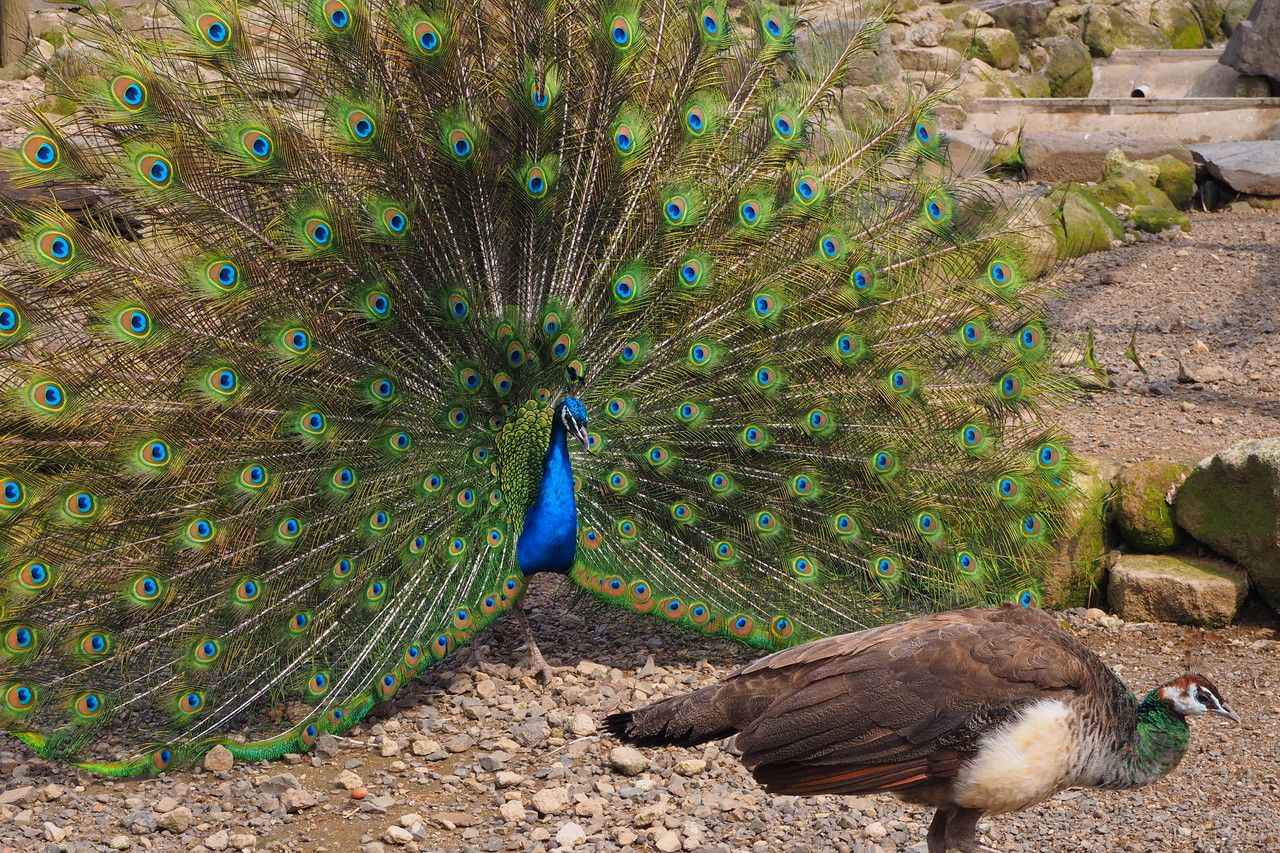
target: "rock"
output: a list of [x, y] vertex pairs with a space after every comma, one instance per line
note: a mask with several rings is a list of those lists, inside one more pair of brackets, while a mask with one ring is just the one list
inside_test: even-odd
[[1223, 5], [1222, 28], [1223, 33], [1229, 36], [1233, 34], [1240, 24], [1247, 20], [1257, 0], [1225, 0]]
[[1151, 6], [1150, 23], [1160, 29], [1168, 39], [1173, 49], [1197, 49], [1205, 46], [1205, 34], [1198, 14], [1188, 0], [1156, 0]]
[[27, 785], [14, 788], [0, 792], [0, 805], [24, 805], [33, 802], [34, 786]]
[[1088, 97], [1093, 85], [1092, 60], [1089, 50], [1079, 41], [1066, 35], [1045, 39], [1043, 46], [1047, 52], [1047, 59], [1043, 72], [1048, 82], [1051, 94], [1055, 97]]
[[905, 71], [928, 72], [949, 77], [958, 74], [964, 64], [964, 58], [958, 51], [947, 47], [912, 47], [908, 48], [896, 48], [894, 54], [901, 69]]
[[579, 712], [574, 714], [570, 721], [569, 728], [570, 732], [576, 736], [581, 737], [589, 736], [597, 731], [597, 726], [595, 721], [590, 714]]
[[500, 814], [507, 823], [518, 824], [525, 822], [527, 815], [527, 811], [523, 803], [517, 800], [511, 800], [504, 803], [499, 809]]
[[1176, 518], [1189, 535], [1242, 566], [1261, 595], [1274, 608], [1280, 611], [1280, 438], [1244, 441], [1201, 462], [1178, 490], [1175, 504]]
[[1138, 19], [1132, 10], [1126, 7], [1091, 4], [1086, 7], [1082, 17], [1082, 39], [1094, 56], [1103, 57], [1110, 56], [1116, 49], [1170, 49], [1169, 38], [1157, 27]]
[[113, 850], [127, 850], [131, 848], [132, 844], [131, 840], [126, 836], [113, 836], [108, 842], [109, 848]]
[[1196, 143], [1191, 146], [1191, 150], [1196, 159], [1212, 177], [1225, 183], [1238, 192], [1254, 195], [1272, 196], [1280, 194], [1280, 140], [1261, 140], [1256, 141], [1225, 143]]
[[1195, 172], [1193, 167], [1170, 155], [1166, 154], [1144, 162], [1155, 166], [1157, 170], [1156, 186], [1169, 200], [1175, 207], [1186, 210], [1189, 206], [1195, 192]]
[[995, 25], [1013, 32], [1020, 43], [1026, 45], [1048, 34], [1046, 23], [1049, 15], [1055, 7], [1054, 0], [983, 0], [973, 4], [976, 9], [987, 13], [993, 18]]
[[1158, 233], [1176, 226], [1185, 232], [1189, 232], [1191, 227], [1190, 220], [1187, 214], [1170, 206], [1140, 205], [1133, 208], [1129, 216], [1137, 230], [1147, 233]]
[[654, 847], [663, 853], [675, 853], [682, 849], [682, 841], [678, 832], [674, 830], [667, 830], [658, 836], [654, 843]]
[[611, 749], [608, 755], [608, 762], [610, 766], [627, 776], [636, 776], [648, 769], [650, 765], [649, 759], [637, 749], [629, 746], [619, 746]]
[[315, 741], [314, 751], [317, 755], [323, 758], [333, 758], [338, 756], [342, 750], [342, 744], [336, 737], [328, 733], [324, 733]]
[[56, 844], [60, 843], [67, 837], [67, 830], [64, 829], [49, 821], [46, 821], [42, 823], [43, 836], [46, 841]]
[[1114, 165], [1113, 154], [1124, 160], [1123, 152], [1116, 148], [1104, 161], [1104, 173], [1108, 176], [1089, 191], [1094, 197], [1112, 209], [1122, 205], [1130, 207], [1146, 206], [1173, 208], [1173, 202], [1155, 186], [1159, 173], [1158, 167], [1142, 162], [1131, 164], [1126, 162], [1118, 167]]
[[581, 825], [575, 822], [568, 822], [558, 830], [554, 837], [557, 843], [563, 848], [570, 848], [587, 838], [587, 834]]
[[1149, 622], [1162, 621], [1209, 627], [1222, 627], [1230, 624], [1248, 592], [1248, 581], [1241, 573], [1234, 571], [1223, 561], [1167, 555], [1122, 555], [1111, 570], [1108, 586], [1108, 600], [1116, 614], [1127, 622]]
[[202, 764], [205, 770], [212, 772], [228, 772], [234, 767], [234, 756], [226, 746], [218, 744], [205, 754]]
[[1016, 36], [1008, 30], [992, 28], [982, 28], [951, 31], [944, 34], [942, 42], [947, 47], [954, 49], [971, 58], [979, 59], [997, 69], [1010, 69], [1017, 65], [1019, 57], [1019, 45]]
[[301, 789], [302, 785], [294, 774], [287, 773], [273, 776], [259, 783], [258, 788], [260, 792], [278, 796], [291, 789]]
[[1181, 542], [1181, 533], [1175, 522], [1174, 512], [1170, 502], [1177, 489], [1190, 471], [1190, 466], [1177, 462], [1161, 460], [1151, 460], [1133, 464], [1121, 470], [1114, 480], [1115, 494], [1113, 501], [1116, 527], [1126, 544], [1135, 550], [1147, 553], [1160, 553], [1171, 549]]
[[364, 787], [364, 782], [358, 774], [349, 769], [343, 769], [333, 781], [335, 785], [349, 791], [355, 791], [360, 788]]
[[185, 833], [194, 820], [191, 810], [183, 805], [158, 815], [156, 822], [159, 827], [173, 833], [178, 834]]
[[408, 829], [395, 825], [391, 825], [385, 830], [382, 836], [382, 840], [390, 844], [401, 846], [407, 845], [414, 840], [412, 833]]
[[559, 814], [567, 810], [570, 800], [568, 788], [558, 787], [544, 788], [534, 793], [531, 799], [531, 804], [542, 816]]
[[673, 768], [677, 774], [687, 777], [692, 777], [700, 775], [706, 770], [707, 762], [700, 758], [680, 760]]
[[1234, 28], [1219, 61], [1243, 74], [1264, 76], [1280, 84], [1280, 0], [1257, 0], [1247, 18]]
[[442, 751], [442, 747], [438, 741], [424, 737], [420, 737], [411, 741], [411, 751], [416, 756], [428, 756]]
[[1087, 462], [1073, 480], [1078, 496], [1066, 513], [1061, 536], [1047, 562], [1047, 579], [1044, 592], [1044, 606], [1059, 610], [1082, 605], [1094, 599], [1106, 568], [1105, 557], [1109, 549], [1107, 537], [1110, 507], [1107, 499], [1111, 489], [1109, 478], [1105, 478]]
[[1068, 258], [1108, 249], [1111, 241], [1120, 239], [1123, 235], [1123, 227], [1117, 218], [1081, 187], [1073, 184], [1050, 194], [1047, 198], [1059, 205], [1057, 217], [1062, 226], [1059, 248], [1059, 257]]
[[247, 833], [234, 833], [229, 836], [229, 844], [231, 849], [236, 850], [256, 849], [257, 845], [257, 836]]
[[223, 829], [204, 839], [203, 845], [211, 851], [222, 851], [227, 849], [230, 844], [230, 836], [228, 831]]
[[1103, 178], [1103, 164], [1108, 153], [1118, 148], [1131, 160], [1148, 160], [1167, 154], [1190, 166], [1195, 162], [1188, 147], [1176, 139], [1138, 136], [1116, 131], [1086, 134], [1055, 131], [1030, 131], [1023, 134], [1022, 151], [1029, 179], [1059, 184], [1071, 181], [1097, 181]]
[[280, 795], [280, 801], [288, 813], [295, 813], [317, 805], [317, 797], [309, 791], [304, 789], [291, 789]]

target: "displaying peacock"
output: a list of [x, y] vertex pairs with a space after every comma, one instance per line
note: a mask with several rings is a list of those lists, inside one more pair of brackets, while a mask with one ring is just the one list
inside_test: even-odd
[[802, 8], [699, 0], [623, 2], [276, 0], [245, 6], [176, 1], [171, 26], [133, 33], [103, 14], [76, 35], [94, 57], [51, 76], [52, 103], [75, 105], [69, 117], [23, 114], [31, 133], [5, 164], [27, 187], [57, 180], [95, 188], [103, 202], [89, 219], [73, 220], [51, 202], [3, 206], [18, 228], [0, 287], [0, 636], [0, 724], [42, 754], [112, 775], [151, 772], [190, 762], [219, 742], [247, 760], [306, 749], [322, 732], [342, 732], [433, 662], [455, 651], [520, 599], [530, 573], [560, 571], [607, 602], [769, 649], [956, 604], [1037, 599], [1046, 548], [1070, 498], [1070, 460], [1057, 433], [1036, 420], [1036, 403], [1059, 389], [1037, 305], [1043, 287], [1024, 273], [1024, 219], [1004, 208], [982, 179], [952, 174], [926, 91], [898, 109], [862, 108], [845, 128], [837, 109], [847, 71], [876, 45], [881, 22], [851, 10], [834, 45], [805, 27]]

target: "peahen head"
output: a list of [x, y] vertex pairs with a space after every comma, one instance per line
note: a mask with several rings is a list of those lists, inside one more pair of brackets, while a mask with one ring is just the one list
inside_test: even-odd
[[589, 447], [589, 443], [587, 429], [587, 410], [581, 400], [575, 397], [569, 397], [560, 402], [556, 409], [556, 415], [568, 433], [578, 439], [584, 447]]
[[1194, 673], [1187, 673], [1157, 689], [1156, 696], [1170, 705], [1172, 710], [1184, 717], [1201, 714], [1212, 713], [1221, 715], [1236, 722], [1240, 722], [1240, 717], [1222, 698], [1218, 690], [1207, 677]]

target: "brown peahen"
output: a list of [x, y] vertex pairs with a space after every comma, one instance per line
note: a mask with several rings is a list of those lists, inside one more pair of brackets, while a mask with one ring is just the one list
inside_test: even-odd
[[1149, 785], [1177, 767], [1190, 743], [1187, 717], [1210, 712], [1240, 722], [1209, 679], [1190, 672], [1153, 690], [1141, 702], [1099, 658], [1042, 610], [1008, 607], [958, 610], [816, 641], [765, 657], [726, 676], [721, 683], [607, 718], [607, 728], [622, 739], [643, 746], [694, 745], [731, 736], [744, 765], [768, 792], [784, 794], [859, 794], [890, 791], [904, 801], [937, 807], [928, 834], [928, 853], [998, 853], [976, 840], [977, 821], [984, 815], [1020, 811], [1070, 786], [1118, 789]]
[[73, 33], [79, 58], [50, 69], [50, 116], [33, 107], [19, 116], [33, 131], [5, 163], [21, 184], [92, 187], [104, 201], [96, 214], [76, 221], [50, 202], [2, 203], [20, 235], [5, 251], [0, 311], [0, 725], [44, 755], [107, 773], [147, 773], [190, 762], [219, 742], [247, 760], [307, 749], [322, 732], [340, 732], [518, 603], [530, 574], [557, 571], [612, 604], [768, 649], [962, 604], [1039, 600], [1045, 557], [1071, 494], [1072, 462], [1057, 431], [1037, 419], [1038, 405], [1060, 391], [1022, 213], [1006, 208], [982, 177], [954, 174], [932, 112], [938, 97], [917, 88], [905, 104], [839, 112], [847, 72], [876, 45], [882, 21], [857, 9], [816, 35], [803, 7], [707, 0], [263, 0], [168, 0], [170, 14], [137, 34], [109, 15], [89, 16]]

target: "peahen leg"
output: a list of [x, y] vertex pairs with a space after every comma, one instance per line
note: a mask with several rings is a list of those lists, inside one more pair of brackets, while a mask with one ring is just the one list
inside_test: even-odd
[[[1002, 853], [997, 849], [981, 843], [977, 840], [977, 822], [984, 813], [981, 809], [955, 808], [950, 813], [945, 822], [945, 846], [963, 853]], [[933, 841], [933, 827], [931, 826], [929, 835], [930, 845]], [[931, 845], [928, 853], [936, 853]]]
[[946, 831], [949, 818], [955, 813], [954, 807], [940, 806], [937, 810], [927, 833], [927, 853], [947, 853]]

